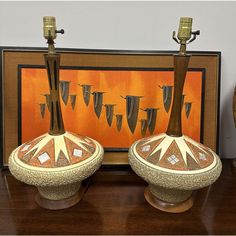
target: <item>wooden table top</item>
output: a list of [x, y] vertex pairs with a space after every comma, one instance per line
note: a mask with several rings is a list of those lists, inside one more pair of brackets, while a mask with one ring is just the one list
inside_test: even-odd
[[236, 234], [236, 167], [234, 170], [231, 160], [223, 160], [223, 169], [221, 177], [211, 188], [207, 188], [197, 192], [194, 205], [188, 212], [177, 214], [166, 213], [155, 209], [146, 202], [143, 193], [146, 183], [137, 176], [130, 170], [121, 170], [117, 171], [103, 170], [98, 171], [90, 180], [89, 187], [82, 200], [76, 205], [65, 210], [53, 211], [42, 209], [35, 202], [34, 198], [37, 191], [34, 187], [25, 184], [18, 181], [7, 171], [2, 171], [0, 178], [0, 234], [134, 234], [224, 234]]

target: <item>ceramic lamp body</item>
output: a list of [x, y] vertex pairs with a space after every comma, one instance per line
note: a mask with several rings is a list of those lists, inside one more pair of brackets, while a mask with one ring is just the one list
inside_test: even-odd
[[210, 149], [186, 136], [176, 137], [172, 137], [165, 134], [162, 134], [142, 139], [132, 145], [129, 152], [129, 162], [135, 172], [149, 183], [150, 192], [156, 196], [157, 198], [166, 202], [175, 203], [182, 202], [188, 199], [191, 195], [192, 191], [205, 187], [216, 181], [220, 174], [222, 166], [219, 157]]
[[68, 198], [77, 193], [80, 187], [81, 181], [92, 175], [101, 165], [103, 157], [103, 149], [99, 143], [90, 138], [76, 135], [66, 131], [63, 135], [55, 136], [49, 134], [45, 134], [31, 141], [21, 145], [12, 152], [9, 159], [9, 168], [12, 174], [19, 180], [30, 185], [36, 186], [38, 188], [39, 192], [44, 198], [52, 200], [60, 200]]
[[[164, 211], [176, 213], [186, 211], [193, 205], [193, 201], [191, 197], [193, 191], [210, 185], [219, 177], [222, 167], [220, 159], [212, 150], [182, 134], [182, 130], [181, 111], [183, 103], [183, 91], [185, 79], [191, 55], [186, 54], [186, 45], [192, 34], [191, 26], [192, 18], [182, 18], [180, 21], [180, 30], [178, 35], [179, 41], [176, 38], [175, 41], [181, 44], [179, 54], [174, 55], [174, 94], [170, 117], [166, 133], [157, 135], [142, 139], [133, 144], [129, 150], [129, 162], [133, 170], [141, 177], [149, 183], [148, 189], [146, 189], [144, 194], [147, 201], [153, 206]], [[190, 23], [185, 26], [184, 22]], [[196, 37], [189, 41], [193, 41]]]
[[[53, 39], [56, 39], [51, 32], [48, 32], [49, 29], [55, 31], [55, 17], [46, 17], [44, 23], [44, 34], [48, 40], [49, 48], [48, 53], [44, 55], [45, 63], [47, 71], [49, 88], [50, 93], [47, 97], [47, 102], [50, 113], [50, 123], [49, 132], [26, 143], [21, 145], [12, 152], [9, 159], [9, 168], [12, 174], [19, 180], [30, 185], [37, 186], [39, 193], [36, 198], [37, 203], [42, 207], [55, 210], [69, 207], [77, 203], [82, 198], [83, 192], [81, 191], [81, 181], [92, 175], [101, 165], [104, 151], [101, 145], [93, 139], [83, 136], [78, 135], [65, 131], [61, 110], [59, 89], [60, 85], [59, 80], [60, 54], [55, 53]], [[62, 100], [67, 102], [68, 96], [62, 95]], [[64, 85], [68, 87], [70, 82], [64, 81]], [[52, 20], [54, 23], [50, 24]]]

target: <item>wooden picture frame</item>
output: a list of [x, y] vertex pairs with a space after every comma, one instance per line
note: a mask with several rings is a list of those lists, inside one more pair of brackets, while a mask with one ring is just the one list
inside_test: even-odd
[[[1, 47], [1, 96], [2, 100], [1, 107], [1, 153], [1, 166], [7, 166], [8, 157], [13, 149], [19, 145], [19, 127], [20, 121], [18, 92], [19, 82], [18, 76], [19, 68], [26, 66], [44, 67], [43, 54], [46, 48], [27, 48]], [[101, 68], [143, 68], [150, 69], [160, 68], [173, 70], [173, 55], [174, 51], [135, 51], [113, 50], [97, 50], [75, 49], [57, 49], [61, 54], [61, 67], [74, 67], [78, 66], [92, 68], [96, 67]], [[218, 144], [219, 140], [218, 136], [219, 124], [219, 109], [220, 87], [220, 76], [221, 52], [190, 52], [192, 55], [189, 66], [189, 70], [199, 70], [204, 71], [204, 83], [202, 129], [202, 137], [201, 141], [207, 146], [218, 152]], [[128, 155], [126, 150], [122, 152], [109, 151], [105, 152], [103, 165], [118, 167], [123, 166], [128, 164]], [[207, 130], [205, 128], [207, 123]]]

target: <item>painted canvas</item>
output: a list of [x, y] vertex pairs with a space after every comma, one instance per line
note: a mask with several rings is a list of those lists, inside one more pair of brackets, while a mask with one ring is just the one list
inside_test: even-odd
[[[66, 130], [79, 134], [86, 135], [98, 141], [108, 150], [127, 150], [134, 141], [150, 135], [165, 132], [167, 127], [168, 121], [170, 115], [173, 96], [174, 73], [172, 69], [122, 68], [68, 68], [60, 69], [60, 83], [61, 101], [63, 117]], [[21, 119], [19, 127], [21, 136], [20, 142], [25, 142], [48, 131], [49, 123], [49, 109], [48, 105], [49, 93], [46, 71], [44, 68], [22, 67], [19, 71], [19, 84], [20, 108]], [[203, 108], [202, 110], [202, 100], [204, 89], [204, 71], [195, 69], [188, 71], [182, 98], [182, 109], [183, 131], [184, 133], [197, 141], [201, 141]]]

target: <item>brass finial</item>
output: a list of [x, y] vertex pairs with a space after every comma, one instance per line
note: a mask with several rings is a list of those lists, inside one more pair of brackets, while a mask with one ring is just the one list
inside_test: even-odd
[[64, 34], [64, 30], [62, 29], [58, 31], [56, 28], [56, 18], [52, 16], [44, 16], [43, 19], [43, 34], [45, 39], [47, 39], [48, 47], [48, 53], [51, 54], [55, 53], [54, 40], [55, 38], [56, 40], [57, 33], [59, 33]]
[[172, 37], [179, 45], [180, 43], [180, 50], [179, 54], [182, 55], [186, 55], [186, 45], [190, 43], [195, 40], [197, 35], [200, 35], [200, 30], [194, 31], [192, 31], [192, 18], [188, 17], [181, 17], [180, 20], [178, 34], [176, 39], [175, 33], [177, 32], [173, 31], [173, 35]]

